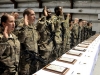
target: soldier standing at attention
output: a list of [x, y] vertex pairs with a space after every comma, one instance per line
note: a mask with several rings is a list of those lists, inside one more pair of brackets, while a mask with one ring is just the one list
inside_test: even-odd
[[4, 14], [6, 15], [2, 15], [1, 19], [1, 23], [2, 31], [0, 31], [0, 69], [1, 67], [0, 71], [4, 70], [3, 71], [2, 74], [0, 74], [1, 75], [18, 75], [18, 67], [19, 63], [20, 51], [20, 43], [17, 38], [12, 32], [14, 30], [15, 26], [15, 21], [14, 17], [8, 14]]
[[87, 29], [87, 39], [91, 37], [92, 33], [92, 24], [93, 23], [89, 22], [87, 24], [88, 31]]
[[84, 38], [82, 39], [86, 40], [87, 36], [87, 21], [83, 20], [82, 24], [83, 22], [83, 28]]
[[[31, 75], [35, 72], [37, 71], [37, 61], [35, 61], [35, 57], [34, 57], [31, 56], [33, 55], [31, 55], [30, 56], [30, 52], [33, 52], [31, 54], [35, 53], [38, 53], [38, 47], [37, 43], [38, 39], [38, 34], [36, 29], [36, 25], [34, 24], [35, 20], [35, 13], [32, 9], [28, 8], [24, 10], [23, 15], [24, 19], [24, 23], [22, 24], [24, 24], [21, 30], [19, 31], [21, 31], [18, 35], [21, 45], [21, 54], [22, 52], [20, 63], [20, 69], [21, 75]], [[28, 58], [30, 60], [25, 60]], [[32, 57], [33, 59], [31, 61], [31, 59]], [[34, 54], [33, 56], [36, 56]]]
[[78, 36], [79, 40], [78, 40], [80, 44], [82, 41], [83, 35], [82, 37], [83, 33], [82, 32], [83, 28], [82, 24], [82, 20], [80, 18], [79, 22], [79, 26], [78, 31], [79, 31]]
[[39, 49], [39, 53], [42, 57], [43, 58], [45, 59], [45, 64], [41, 63], [40, 64], [40, 68], [44, 67], [46, 65], [50, 62], [52, 61], [51, 52], [52, 54], [53, 48], [53, 42], [54, 36], [53, 32], [54, 30], [53, 23], [51, 21], [51, 10], [48, 8], [46, 8], [46, 5], [43, 10], [43, 15], [45, 16], [42, 16], [42, 19], [41, 17], [37, 23], [37, 29], [39, 33], [40, 37], [39, 42], [38, 40]]

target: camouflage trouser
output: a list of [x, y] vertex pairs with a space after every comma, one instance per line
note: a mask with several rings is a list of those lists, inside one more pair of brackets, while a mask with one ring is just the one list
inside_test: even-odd
[[52, 56], [52, 60], [54, 60], [61, 56], [62, 54], [62, 45], [61, 44], [57, 44], [53, 51], [52, 50], [51, 58]]
[[70, 48], [70, 44], [68, 44], [70, 39], [70, 37], [68, 40], [68, 38], [64, 40], [63, 43], [62, 48], [62, 52], [63, 54], [69, 50]]
[[67, 44], [66, 47], [66, 51], [67, 53], [70, 49], [70, 44]]
[[[24, 55], [21, 57], [20, 64], [20, 75], [33, 75], [31, 74], [36, 72], [36, 63], [35, 65], [31, 65], [31, 61], [29, 60], [30, 61], [26, 61], [26, 59], [28, 56], [29, 55]], [[31, 71], [32, 71], [32, 72], [31, 73]]]
[[0, 75], [18, 75], [18, 72], [17, 72], [15, 67], [12, 67], [8, 68], [8, 69], [4, 71], [5, 72]]
[[39, 50], [39, 52], [43, 59], [45, 59], [45, 63], [43, 63], [39, 62], [39, 69], [40, 69], [47, 65], [50, 61], [50, 57], [51, 51], [49, 51]]
[[74, 46], [78, 45], [79, 42], [77, 37], [76, 39], [75, 37], [74, 42]]
[[57, 54], [57, 58], [61, 56], [62, 54], [62, 45], [57, 45], [57, 46], [56, 50], [58, 55]]
[[38, 61], [34, 64], [35, 65], [31, 64], [30, 69], [30, 75], [31, 75], [37, 71], [39, 70], [39, 62]]
[[21, 56], [20, 65], [20, 75], [29, 75], [30, 63], [28, 62], [26, 62], [26, 58], [27, 56], [26, 55], [24, 56], [25, 55]]
[[62, 54], [66, 52], [66, 47], [67, 41], [64, 41], [62, 47]]

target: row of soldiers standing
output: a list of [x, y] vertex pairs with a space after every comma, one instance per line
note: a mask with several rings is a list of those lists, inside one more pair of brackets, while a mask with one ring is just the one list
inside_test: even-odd
[[[55, 13], [56, 14], [52, 16], [52, 14], [50, 10], [50, 9], [45, 7], [43, 10], [43, 14], [44, 16], [39, 19], [35, 26], [34, 26], [36, 31], [34, 37], [38, 37], [33, 40], [38, 42], [37, 43], [38, 49], [35, 48], [34, 50], [35, 52], [40, 54], [41, 55], [44, 60], [45, 58], [45, 64], [40, 62], [36, 62], [37, 65], [36, 65], [34, 69], [33, 70], [33, 66], [31, 70], [33, 71], [31, 72], [34, 72], [42, 68], [49, 63], [59, 57], [64, 53], [66, 52], [72, 47], [76, 45], [86, 39], [90, 37], [91, 35], [91, 25], [87, 25], [86, 21], [85, 21], [80, 20], [79, 22], [78, 18], [75, 18], [74, 22], [72, 23], [68, 22], [70, 21], [70, 14], [67, 14], [67, 16], [65, 19], [64, 16], [62, 7], [58, 6], [59, 7], [55, 7], [54, 11]], [[20, 33], [20, 29], [19, 31], [19, 35], [18, 33], [19, 40], [24, 40], [22, 35], [24, 34]], [[23, 20], [22, 18], [17, 28], [22, 25], [23, 25]], [[31, 44], [29, 44], [29, 46], [34, 46]], [[24, 56], [22, 59], [27, 57]], [[21, 32], [23, 31], [21, 28]], [[28, 48], [28, 50], [32, 50], [30, 49]], [[26, 71], [26, 73], [30, 73], [28, 72]], [[28, 32], [29, 31], [25, 32], [28, 33]], [[36, 32], [38, 33], [36, 35]], [[35, 45], [34, 45], [35, 47], [37, 46]], [[25, 70], [27, 68], [26, 66]], [[31, 32], [30, 35], [32, 34]], [[32, 41], [27, 41], [30, 42]], [[21, 38], [22, 36], [22, 39]], [[23, 49], [23, 46], [22, 47]]]
[[[49, 8], [44, 7], [43, 12], [43, 14], [44, 16], [40, 18], [36, 24], [34, 24], [35, 16], [35, 12], [31, 9], [29, 8], [24, 10], [23, 14], [23, 18], [15, 22], [16, 23], [16, 27], [14, 31], [14, 33], [18, 38], [21, 44], [20, 58], [19, 69], [20, 75], [30, 75], [37, 71], [38, 70], [42, 68], [46, 65], [59, 57], [66, 52], [71, 48], [75, 46], [79, 43], [88, 38], [91, 36], [92, 26], [92, 24], [90, 23], [85, 22], [87, 21], [80, 20], [77, 18], [73, 21], [70, 20], [70, 14], [67, 14], [67, 17], [64, 17], [63, 11], [62, 7], [58, 6], [54, 8], [55, 15], [52, 15], [52, 14]], [[41, 59], [37, 58], [40, 54], [43, 59], [44, 63], [39, 61], [43, 61]], [[35, 53], [35, 58], [34, 58], [31, 56], [30, 55], [30, 53]], [[26, 60], [27, 58], [29, 59], [27, 60]], [[31, 60], [29, 60], [30, 57]], [[28, 52], [29, 54], [27, 54]]]
[[92, 23], [90, 22], [85, 21], [81, 19], [75, 18], [73, 22], [72, 20], [69, 25], [69, 26], [71, 29], [71, 46], [70, 44], [71, 48], [74, 46], [75, 46], [79, 43], [87, 39], [91, 36], [92, 36]]
[[[56, 59], [69, 50], [73, 47], [77, 45], [77, 44], [90, 37], [91, 35], [92, 28], [91, 23], [87, 23], [86, 21], [80, 20], [77, 18], [75, 18], [75, 20], [70, 22], [70, 14], [67, 14], [67, 17], [64, 17], [63, 11], [62, 7], [58, 6], [54, 8], [55, 15], [52, 15], [51, 10], [48, 8], [44, 7], [43, 11], [43, 15], [38, 21], [35, 26], [36, 32], [37, 30], [38, 35], [36, 35], [34, 36], [36, 37], [38, 36], [38, 39], [34, 39], [38, 41], [37, 42], [38, 49], [33, 50], [35, 51], [35, 52], [40, 54], [41, 55], [44, 60], [45, 58], [45, 64], [40, 62], [35, 63], [37, 64], [34, 72], [34, 69], [31, 71], [35, 73], [37, 67], [37, 71], [38, 70], [42, 68], [49, 63]], [[23, 25], [23, 19], [21, 19], [21, 20], [18, 27], [22, 25]], [[22, 36], [22, 35], [21, 33], [19, 36], [18, 34], [19, 40]], [[32, 41], [27, 41], [30, 42]], [[27, 70], [26, 72], [28, 73]], [[30, 50], [29, 48], [28, 50]], [[28, 34], [28, 31], [27, 32]], [[31, 33], [30, 34], [31, 36]], [[31, 44], [30, 45], [31, 47]]]

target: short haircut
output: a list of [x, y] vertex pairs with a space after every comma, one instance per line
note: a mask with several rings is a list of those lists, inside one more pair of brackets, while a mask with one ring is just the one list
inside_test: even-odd
[[55, 14], [57, 9], [58, 10], [60, 9], [58, 8], [62, 6], [57, 6], [56, 6], [54, 9]]
[[33, 10], [30, 8], [26, 8], [28, 9], [25, 9], [23, 13], [23, 18], [25, 15], [29, 15], [30, 14], [30, 10]]
[[7, 21], [9, 16], [11, 16], [9, 14], [5, 14], [1, 16], [1, 24], [0, 24], [2, 27], [2, 22], [6, 22]]
[[80, 19], [79, 18], [79, 22], [82, 22], [84, 20]]

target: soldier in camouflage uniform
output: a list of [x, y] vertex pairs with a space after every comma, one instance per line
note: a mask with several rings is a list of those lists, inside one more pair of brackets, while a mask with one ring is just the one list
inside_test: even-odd
[[84, 20], [83, 23], [83, 28], [84, 38], [82, 39], [86, 40], [87, 38], [87, 21]]
[[12, 12], [11, 15], [14, 16], [15, 20], [15, 30], [12, 32], [18, 37], [19, 30], [21, 29], [21, 26], [19, 26], [21, 21], [20, 22], [19, 15], [17, 12]]
[[78, 40], [80, 44], [82, 41], [83, 35], [82, 37], [83, 33], [82, 32], [83, 28], [82, 24], [82, 20], [79, 20], [79, 27], [78, 29], [79, 33], [78, 34], [79, 40]]
[[78, 33], [79, 31], [78, 30], [79, 26], [78, 21], [79, 23], [79, 19], [77, 18], [74, 19], [73, 29], [74, 41], [74, 45], [75, 47], [78, 43]]
[[28, 8], [29, 9], [25, 9], [23, 13], [24, 19], [24, 23], [22, 24], [24, 24], [21, 30], [20, 29], [20, 33], [18, 35], [19, 41], [20, 39], [21, 47], [21, 54], [22, 52], [20, 63], [20, 69], [21, 75], [30, 75], [35, 72], [37, 71], [37, 60], [36, 63], [34, 60], [33, 63], [35, 64], [31, 64], [32, 60], [26, 61], [27, 58], [29, 58], [29, 54], [25, 54], [26, 49], [29, 53], [30, 51], [33, 52], [38, 53], [38, 47], [37, 43], [38, 39], [38, 34], [36, 29], [36, 25], [34, 24], [35, 18], [35, 13], [32, 9]]
[[2, 31], [1, 29], [0, 33], [0, 51], [1, 49], [0, 54], [0, 69], [1, 67], [0, 71], [4, 70], [5, 71], [1, 73], [3, 74], [0, 74], [1, 75], [18, 75], [18, 67], [19, 63], [20, 51], [20, 44], [17, 38], [12, 32], [14, 29], [15, 25], [14, 21], [15, 23], [14, 17], [10, 15], [6, 14], [7, 15], [3, 15], [1, 18]]
[[67, 16], [64, 21], [63, 24], [63, 26], [62, 26], [64, 30], [62, 31], [65, 32], [61, 35], [65, 36], [62, 38], [64, 39], [63, 42], [63, 53], [68, 52], [66, 51], [70, 50], [70, 37], [71, 37], [69, 25], [70, 15], [71, 14], [67, 14]]
[[51, 13], [50, 9], [45, 7], [43, 10], [43, 14], [44, 16], [40, 19], [39, 20], [37, 23], [37, 29], [40, 35], [40, 38], [38, 42], [39, 48], [39, 53], [42, 57], [43, 58], [45, 59], [45, 64], [41, 63], [40, 64], [39, 68], [40, 67], [41, 68], [48, 64], [48, 63], [52, 61], [51, 52], [52, 54], [53, 48], [53, 44], [54, 34], [53, 33], [54, 29], [53, 25], [51, 21]]
[[61, 49], [62, 51], [62, 31], [61, 30], [62, 28], [61, 24], [64, 20], [63, 12], [62, 11], [62, 7], [58, 6], [56, 8], [55, 6], [54, 12], [55, 10], [55, 15], [53, 15], [51, 19], [53, 24], [54, 24], [54, 28], [55, 36], [54, 38], [55, 42], [55, 47], [54, 51], [56, 55], [55, 59], [59, 57], [59, 55], [60, 57], [62, 53]]
[[14, 32], [13, 32], [18, 38], [18, 34], [20, 33], [20, 31], [23, 27], [24, 23], [24, 19], [22, 18], [18, 20], [17, 24], [18, 24], [15, 28]]
[[18, 17], [19, 19], [19, 14], [16, 12], [12, 12], [11, 15], [14, 16], [15, 20], [15, 27], [17, 27], [19, 23]]
[[74, 37], [72, 32], [73, 26], [73, 21], [70, 20], [69, 24], [70, 34], [70, 47], [71, 49], [74, 45], [74, 38], [73, 40]]
[[87, 34], [87, 38], [90, 38], [92, 34], [92, 23], [90, 22], [88, 22], [87, 25], [88, 30], [86, 31], [88, 31]]

